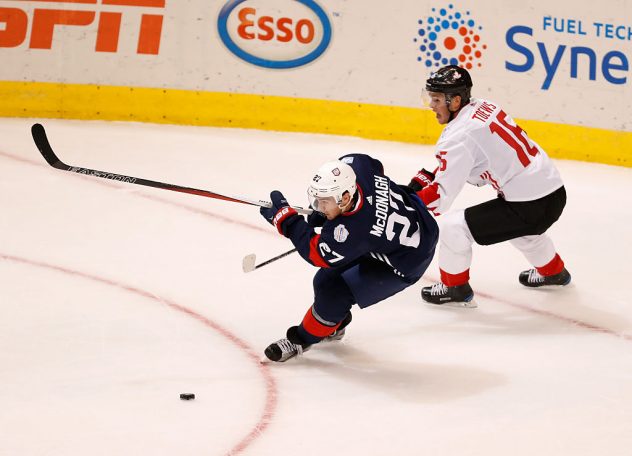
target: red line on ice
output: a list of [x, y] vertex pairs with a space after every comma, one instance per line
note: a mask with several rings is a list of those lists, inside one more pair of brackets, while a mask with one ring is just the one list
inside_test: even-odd
[[[159, 197], [155, 195], [146, 193], [132, 193], [132, 195], [138, 197], [175, 207], [179, 209], [184, 210], [201, 215], [226, 223], [238, 225], [249, 229], [266, 233], [271, 235], [278, 236], [274, 230], [269, 229], [264, 225], [251, 224], [241, 221], [237, 221], [231, 218], [210, 212], [193, 206], [189, 206], [169, 199]], [[115, 189], [134, 188], [133, 184], [122, 185], [115, 182], [74, 173], [67, 173], [70, 177], [81, 179], [96, 185]], [[42, 161], [36, 161], [27, 159], [0, 151], [0, 156], [9, 159], [26, 164], [38, 167], [47, 168], [51, 168]], [[52, 169], [53, 172], [64, 172], [58, 170]], [[153, 189], [157, 191], [163, 190]]]
[[260, 358], [253, 349], [244, 340], [215, 322], [202, 315], [175, 302], [155, 295], [142, 289], [104, 278], [59, 266], [0, 253], [0, 259], [11, 261], [44, 269], [52, 270], [72, 276], [78, 277], [114, 287], [168, 306], [172, 309], [185, 314], [195, 319], [206, 326], [216, 331], [235, 345], [254, 363], [264, 380], [266, 388], [266, 398], [263, 412], [259, 420], [249, 433], [229, 451], [226, 455], [238, 455], [254, 442], [268, 427], [275, 413], [277, 402], [277, 389], [276, 382], [267, 365], [260, 362]]
[[[632, 335], [622, 333], [587, 322], [558, 314], [546, 310], [533, 308], [527, 305], [509, 301], [487, 293], [481, 292], [475, 289], [475, 297], [478, 296], [492, 300], [498, 303], [513, 307], [518, 308], [527, 312], [555, 319], [592, 331], [610, 335], [629, 341], [632, 341]], [[431, 275], [424, 275], [422, 279], [425, 279], [431, 282], [438, 282], [440, 279]], [[466, 312], [470, 310], [463, 310]]]
[[[632, 341], [632, 335], [623, 334], [610, 329], [598, 326], [591, 323], [563, 316], [549, 311], [536, 309], [522, 304], [508, 301], [498, 297], [481, 292], [477, 290], [476, 294], [503, 304], [522, 309], [523, 310], [532, 313], [566, 322], [582, 328], [597, 332], [611, 335], [628, 341]], [[169, 205], [205, 216], [227, 223], [235, 224], [246, 228], [271, 234], [276, 236], [274, 230], [264, 228], [260, 226], [239, 221], [196, 208], [148, 194], [134, 193], [133, 195]], [[41, 167], [49, 167], [41, 162], [27, 159], [0, 151], [0, 156], [30, 165]], [[75, 177], [85, 179], [95, 184], [119, 189], [124, 186], [116, 183], [81, 175], [74, 174]], [[437, 281], [437, 279], [425, 274], [424, 278], [431, 281]]]
[[[481, 292], [476, 291], [477, 295], [532, 313], [566, 322], [582, 328], [597, 332], [611, 335], [627, 341], [632, 341], [632, 335], [623, 334], [610, 329], [598, 326], [591, 323], [563, 316], [549, 311], [536, 309], [525, 305], [505, 300], [501, 298]], [[268, 233], [276, 236], [273, 230], [267, 229], [260, 226], [239, 221], [196, 208], [148, 194], [134, 193], [133, 195], [169, 205], [205, 216], [227, 223], [235, 224], [246, 228]], [[30, 165], [41, 167], [49, 167], [43, 163], [30, 160], [0, 151], [0, 156]], [[86, 179], [95, 184], [121, 189], [123, 186], [115, 183], [94, 178], [75, 174], [74, 176], [79, 178]], [[439, 280], [426, 274], [423, 278], [432, 281]]]

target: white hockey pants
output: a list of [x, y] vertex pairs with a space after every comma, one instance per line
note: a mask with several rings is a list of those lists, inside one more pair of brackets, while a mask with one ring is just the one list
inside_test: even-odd
[[[472, 246], [474, 239], [467, 225], [464, 214], [464, 210], [459, 210], [442, 216], [439, 220], [440, 231], [439, 240], [440, 245], [439, 252], [439, 265], [440, 269], [450, 274], [459, 274], [469, 269], [472, 261]], [[529, 235], [513, 239], [509, 241], [513, 246], [520, 250], [529, 262], [536, 267], [540, 267], [549, 263], [557, 254], [551, 238], [544, 233], [540, 235]]]

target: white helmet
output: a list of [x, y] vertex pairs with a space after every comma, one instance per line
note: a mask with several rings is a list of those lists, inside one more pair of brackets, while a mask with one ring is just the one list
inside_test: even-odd
[[336, 160], [324, 164], [318, 169], [309, 186], [307, 191], [310, 205], [314, 210], [318, 210], [318, 200], [321, 199], [332, 197], [338, 206], [340, 206], [344, 193], [348, 191], [352, 198], [356, 191], [356, 175], [352, 168], [346, 163]]

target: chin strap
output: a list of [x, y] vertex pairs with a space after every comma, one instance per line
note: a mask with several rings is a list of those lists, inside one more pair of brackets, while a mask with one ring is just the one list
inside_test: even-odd
[[359, 197], [359, 192], [357, 188], [356, 191], [354, 194], [354, 195], [346, 206], [342, 207], [339, 204], [338, 206], [343, 212], [345, 207], [349, 207], [355, 209], [357, 205], [359, 200], [358, 195]]

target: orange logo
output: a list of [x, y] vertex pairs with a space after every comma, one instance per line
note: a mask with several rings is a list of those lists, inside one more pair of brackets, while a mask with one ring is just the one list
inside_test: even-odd
[[[95, 44], [95, 51], [117, 53], [123, 12], [117, 11], [92, 11], [84, 9], [76, 10], [35, 7], [31, 12], [18, 8], [0, 7], [0, 48], [10, 48], [17, 47], [23, 44], [27, 37], [29, 18], [31, 23], [31, 30], [29, 44], [29, 49], [52, 49], [56, 27], [65, 26], [75, 26], [84, 27], [93, 24], [98, 16]], [[163, 14], [141, 14], [137, 47], [137, 54], [159, 54], [163, 19]], [[120, 7], [146, 7], [160, 9], [161, 13], [165, 6], [166, 0], [100, 0], [101, 5]], [[25, 3], [44, 3], [48, 5], [56, 3], [60, 4], [75, 3], [85, 5], [97, 5], [98, 0], [24, 0]]]

